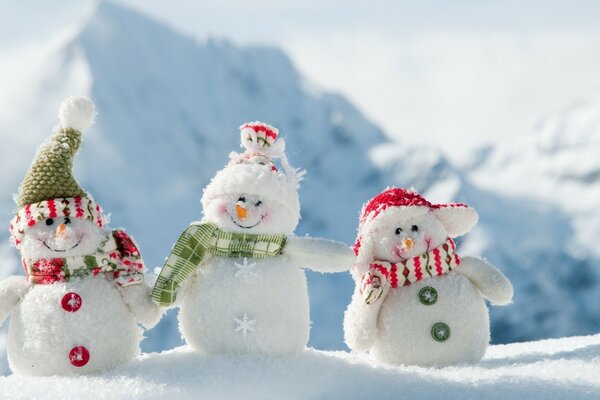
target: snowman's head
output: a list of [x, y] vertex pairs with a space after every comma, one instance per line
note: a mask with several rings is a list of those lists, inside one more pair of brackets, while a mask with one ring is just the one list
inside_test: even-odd
[[12, 241], [24, 258], [32, 259], [53, 258], [61, 258], [94, 254], [100, 246], [101, 242], [109, 232], [106, 227], [107, 217], [103, 215], [100, 207], [90, 196], [85, 197], [65, 198], [50, 199], [27, 205], [19, 210], [10, 225]]
[[229, 231], [244, 233], [292, 234], [300, 219], [300, 207], [297, 189], [291, 185], [285, 174], [272, 170], [270, 165], [252, 164], [238, 164], [229, 166], [218, 172], [204, 191], [202, 202], [205, 220], [216, 224], [222, 229]]
[[45, 258], [59, 258], [89, 255], [95, 253], [99, 247], [102, 239], [107, 233], [95, 223], [85, 219], [72, 219], [68, 217], [60, 218], [49, 218], [36, 224], [25, 232], [20, 247], [21, 253], [24, 258], [40, 259]]
[[460, 236], [470, 231], [477, 221], [478, 217], [477, 213], [474, 209], [463, 204], [432, 204], [416, 192], [398, 188], [393, 188], [385, 191], [368, 202], [363, 208], [355, 250], [359, 263], [368, 263], [374, 260], [380, 260], [396, 263], [425, 253], [442, 245], [448, 237], [455, 237]]
[[[272, 126], [259, 122], [245, 124], [240, 127], [242, 145], [246, 150], [243, 154], [231, 153], [229, 165], [219, 171], [204, 190], [202, 203], [205, 221], [217, 224], [223, 230], [243, 233], [292, 234], [300, 219], [300, 206], [298, 192], [300, 176], [294, 168], [290, 166], [285, 155], [285, 144], [282, 138], [277, 138], [278, 131]], [[275, 166], [274, 159], [281, 159], [280, 169]]]

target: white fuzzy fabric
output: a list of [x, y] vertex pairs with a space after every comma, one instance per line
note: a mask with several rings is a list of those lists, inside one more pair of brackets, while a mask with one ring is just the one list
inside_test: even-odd
[[99, 228], [93, 221], [71, 218], [62, 235], [58, 238], [56, 234], [57, 227], [65, 222], [65, 217], [54, 218], [52, 225], [47, 225], [45, 221], [40, 221], [26, 231], [21, 244], [20, 249], [22, 257], [28, 259], [73, 257], [89, 255], [95, 253], [98, 248], [103, 237], [110, 232], [106, 229]]
[[[255, 353], [270, 355], [281, 355], [299, 352], [306, 346], [309, 334], [309, 311], [306, 279], [304, 273], [297, 264], [283, 256], [260, 260], [247, 259], [247, 263], [254, 264], [254, 274], [243, 275], [238, 273], [241, 269], [235, 265], [243, 265], [244, 260], [207, 256], [190, 283], [181, 302], [179, 317], [181, 333], [187, 342], [197, 351], [203, 354]], [[245, 315], [253, 324], [254, 331], [247, 331], [245, 336], [241, 330], [236, 330], [239, 326], [237, 320], [243, 320]]]
[[30, 287], [30, 285], [24, 276], [13, 276], [1, 281], [0, 282], [0, 326], [10, 313]]
[[297, 237], [293, 236], [288, 238], [283, 254], [291, 258], [302, 267], [307, 267], [313, 270], [326, 273], [341, 272], [347, 271], [355, 261], [355, 257], [352, 249], [343, 243], [335, 241], [323, 239], [307, 237]]
[[147, 329], [153, 328], [159, 321], [162, 315], [162, 308], [152, 301], [151, 296], [152, 288], [145, 282], [142, 283], [119, 288], [124, 301], [134, 316], [136, 321], [141, 324]]
[[[242, 196], [253, 196], [263, 204], [262, 211], [258, 211], [269, 222], [259, 224], [251, 233], [268, 233], [291, 234], [299, 222], [300, 216], [300, 203], [296, 187], [290, 182], [285, 174], [273, 171], [267, 166], [256, 164], [234, 164], [220, 170], [205, 189], [202, 198], [203, 211], [206, 220], [217, 223], [223, 229], [240, 232], [248, 231], [232, 223], [230, 216], [224, 213], [225, 208], [230, 207]], [[227, 210], [232, 214], [233, 210]]]
[[[467, 257], [456, 270], [445, 275], [426, 278], [407, 287], [391, 288], [385, 285], [383, 294], [376, 302], [367, 305], [357, 287], [345, 314], [344, 323], [345, 340], [350, 348], [358, 352], [369, 352], [375, 360], [395, 364], [409, 364], [423, 366], [440, 366], [478, 362], [483, 356], [490, 340], [489, 316], [482, 294], [497, 304], [506, 304], [512, 299], [512, 287], [507, 279], [493, 267], [476, 258]], [[361, 231], [362, 237], [359, 257], [353, 269], [353, 276], [358, 283], [361, 274], [368, 270], [369, 261], [380, 260], [396, 263], [416, 256], [441, 245], [448, 236], [465, 233], [476, 220], [476, 213], [472, 208], [456, 208], [441, 214], [414, 207], [410, 212], [399, 208], [390, 208], [373, 220]], [[431, 332], [432, 326], [439, 322], [447, 324], [451, 332], [449, 339], [443, 342], [434, 341]], [[438, 300], [432, 305], [423, 305], [419, 299], [419, 291], [426, 286], [432, 286], [438, 293]], [[415, 245], [407, 250], [401, 243], [410, 238]]]
[[[47, 285], [35, 285], [15, 308], [10, 323], [7, 345], [9, 364], [12, 371], [19, 374], [44, 376], [53, 375], [87, 374], [113, 368], [134, 358], [140, 352], [139, 345], [142, 338], [142, 331], [123, 299], [115, 283], [100, 276]], [[69, 360], [69, 353], [72, 348], [80, 345], [86, 347], [90, 353], [90, 359], [87, 365], [79, 368], [72, 366]], [[82, 297], [82, 306], [77, 312], [67, 312], [62, 308], [61, 301], [64, 295], [73, 291]]]
[[467, 233], [477, 224], [479, 216], [475, 209], [471, 207], [453, 207], [449, 206], [436, 209], [431, 212], [443, 223], [447, 232], [450, 237], [456, 237], [461, 236]]
[[482, 295], [496, 305], [504, 305], [508, 304], [512, 301], [513, 293], [513, 287], [509, 280], [497, 269], [480, 258], [467, 256], [462, 258], [461, 266], [455, 271], [468, 278], [477, 288]]
[[72, 96], [64, 100], [59, 109], [59, 116], [60, 126], [65, 129], [70, 128], [81, 132], [87, 129], [93, 124], [96, 114], [96, 109], [94, 103], [86, 97]]

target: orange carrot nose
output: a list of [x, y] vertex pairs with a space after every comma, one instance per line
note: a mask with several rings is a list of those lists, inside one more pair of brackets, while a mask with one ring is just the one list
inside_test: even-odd
[[245, 220], [247, 217], [248, 213], [247, 209], [237, 204], [236, 207], [236, 211], [237, 215], [240, 220]]
[[56, 229], [55, 235], [57, 236], [55, 237], [60, 237], [64, 234], [66, 227], [66, 225], [64, 224], [60, 224]]
[[413, 247], [414, 243], [413, 239], [407, 238], [403, 241], [403, 247], [407, 249], [411, 249]]

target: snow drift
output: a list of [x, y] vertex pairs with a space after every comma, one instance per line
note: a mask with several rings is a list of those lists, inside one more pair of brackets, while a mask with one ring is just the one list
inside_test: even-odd
[[434, 399], [596, 399], [600, 398], [600, 335], [515, 344], [491, 346], [484, 360], [476, 365], [443, 368], [395, 367], [378, 366], [367, 360], [345, 352], [331, 352], [308, 349], [299, 355], [281, 358], [270, 358], [255, 356], [231, 356], [203, 357], [183, 346], [161, 354], [153, 353], [109, 373], [86, 377], [63, 377], [29, 378], [16, 376], [0, 377], [0, 398], [15, 400], [56, 400], [101, 400], [168, 399], [172, 400], [203, 399], [339, 399], [361, 398], [429, 400]]

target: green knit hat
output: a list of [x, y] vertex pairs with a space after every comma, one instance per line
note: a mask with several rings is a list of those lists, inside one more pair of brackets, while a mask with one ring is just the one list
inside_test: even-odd
[[20, 187], [16, 201], [19, 209], [31, 204], [35, 204], [45, 200], [59, 198], [85, 197], [86, 193], [79, 185], [72, 175], [73, 159], [80, 146], [82, 138], [82, 131], [88, 128], [93, 123], [96, 113], [94, 104], [88, 98], [72, 96], [64, 101], [59, 110], [60, 125], [56, 128], [55, 132], [40, 148]]

